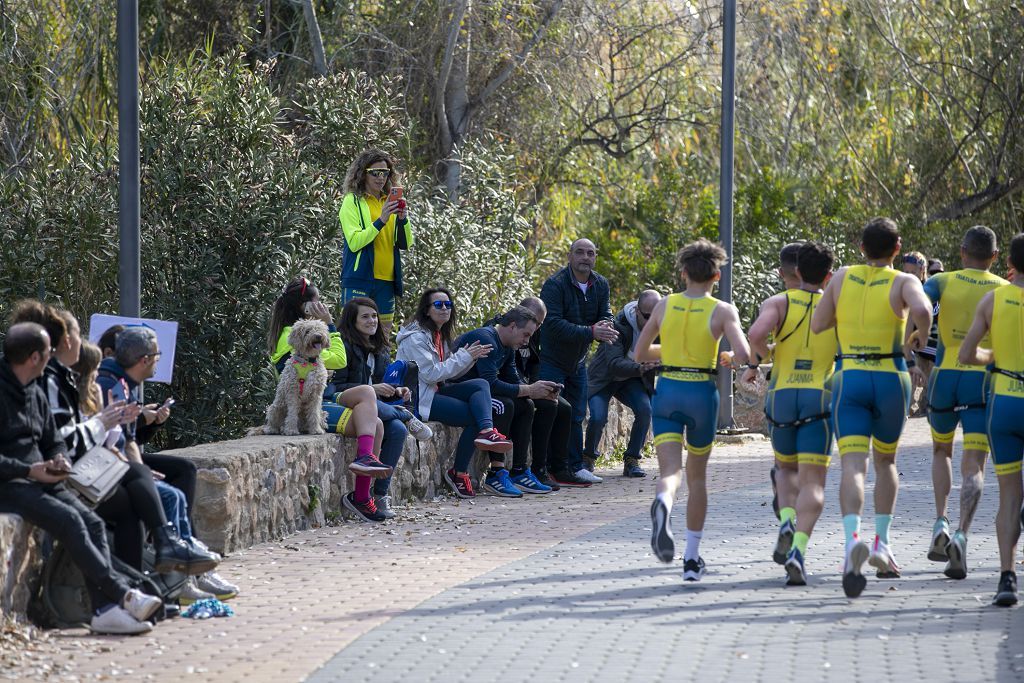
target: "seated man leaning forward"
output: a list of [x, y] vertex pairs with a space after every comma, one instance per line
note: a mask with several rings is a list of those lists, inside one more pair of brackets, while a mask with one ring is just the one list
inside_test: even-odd
[[598, 449], [607, 420], [610, 399], [614, 397], [634, 413], [634, 419], [624, 456], [623, 477], [643, 477], [647, 474], [639, 465], [640, 455], [651, 426], [651, 399], [654, 389], [657, 361], [638, 362], [635, 357], [636, 343], [654, 308], [661, 299], [660, 293], [654, 290], [644, 290], [636, 300], [625, 305], [612, 322], [619, 335], [613, 343], [600, 345], [588, 366], [589, 420], [585, 436], [584, 461], [595, 462], [599, 456]]

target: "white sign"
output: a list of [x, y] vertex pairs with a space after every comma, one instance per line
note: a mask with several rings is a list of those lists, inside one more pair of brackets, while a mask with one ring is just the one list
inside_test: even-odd
[[103, 314], [93, 314], [90, 319], [89, 332], [89, 341], [96, 343], [106, 330], [115, 325], [120, 324], [126, 327], [135, 326], [144, 326], [154, 330], [158, 339], [159, 350], [162, 354], [158, 360], [154, 376], [149, 380], [168, 384], [172, 382], [178, 324], [177, 322], [138, 318], [133, 318]]

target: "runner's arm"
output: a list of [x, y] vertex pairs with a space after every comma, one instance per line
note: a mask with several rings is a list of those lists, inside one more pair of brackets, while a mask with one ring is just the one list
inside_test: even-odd
[[958, 360], [961, 364], [984, 365], [991, 365], [994, 361], [992, 350], [979, 348], [978, 344], [985, 335], [990, 331], [992, 314], [994, 303], [994, 294], [990, 291], [981, 300], [971, 326], [960, 348]]
[[635, 357], [638, 362], [661, 360], [661, 345], [652, 343], [654, 339], [658, 337], [665, 310], [668, 296], [659, 301], [652, 312], [651, 317], [642, 329], [636, 344]]
[[781, 295], [776, 295], [764, 301], [761, 307], [758, 317], [752, 325], [748, 332], [749, 347], [758, 360], [766, 360], [770, 355], [770, 350], [767, 343], [770, 335], [778, 331], [780, 325], [781, 315], [779, 303]]
[[810, 323], [812, 332], [817, 334], [836, 326], [836, 310], [839, 293], [847, 268], [841, 268], [829, 281], [815, 310]]
[[750, 348], [743, 333], [737, 310], [732, 304], [726, 304], [725, 306], [719, 305], [714, 314], [722, 314], [722, 333], [728, 341], [733, 351], [732, 367], [738, 367], [747, 364], [750, 360]]
[[904, 303], [909, 309], [908, 317], [916, 329], [913, 338], [908, 334], [907, 342], [913, 350], [922, 350], [927, 342], [927, 336], [931, 327], [932, 319], [932, 303], [925, 293], [919, 280], [911, 275], [904, 275], [901, 293]]

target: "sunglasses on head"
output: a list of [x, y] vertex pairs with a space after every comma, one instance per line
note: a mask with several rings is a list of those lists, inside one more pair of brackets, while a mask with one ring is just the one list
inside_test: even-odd
[[369, 169], [365, 172], [369, 175], [378, 178], [385, 178], [389, 176], [391, 172], [389, 169]]
[[907, 255], [903, 257], [903, 263], [908, 263], [913, 264], [919, 266], [923, 266], [926, 264], [919, 259], [911, 255]]
[[433, 301], [432, 304], [433, 307], [438, 310], [447, 309], [453, 309], [453, 302], [449, 300], [445, 300], [443, 301], [439, 300], [437, 301]]

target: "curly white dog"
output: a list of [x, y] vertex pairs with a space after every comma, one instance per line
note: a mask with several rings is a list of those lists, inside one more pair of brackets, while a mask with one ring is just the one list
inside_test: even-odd
[[280, 375], [274, 401], [266, 410], [266, 424], [261, 431], [265, 434], [297, 435], [301, 433], [322, 434], [326, 432], [326, 416], [322, 408], [322, 397], [328, 378], [328, 373], [320, 356], [322, 350], [330, 346], [330, 337], [328, 328], [321, 320], [298, 320], [292, 328], [287, 340], [292, 349], [292, 354]]

